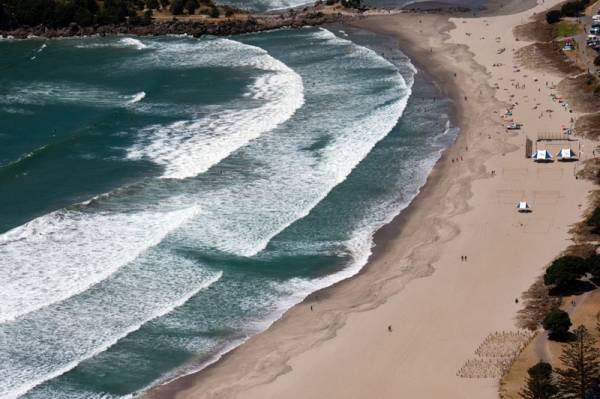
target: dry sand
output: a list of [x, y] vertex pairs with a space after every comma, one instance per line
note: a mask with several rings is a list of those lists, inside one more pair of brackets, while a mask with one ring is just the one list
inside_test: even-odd
[[[359, 27], [395, 37], [404, 51], [438, 80], [445, 93], [456, 102], [456, 124], [462, 129], [455, 145], [444, 153], [418, 197], [394, 222], [377, 232], [375, 256], [357, 276], [315, 294], [287, 312], [264, 333], [258, 334], [205, 370], [149, 392], [148, 397], [205, 398], [497, 398], [498, 378], [461, 378], [456, 374], [468, 360], [483, 359], [474, 352], [491, 332], [516, 331], [514, 320], [519, 305], [514, 302], [552, 259], [570, 244], [569, 226], [581, 219], [592, 183], [573, 177], [577, 163], [554, 162], [540, 165], [525, 157], [525, 136], [535, 140], [541, 132], [560, 133], [578, 114], [566, 112], [560, 103], [552, 100], [545, 82], [557, 84], [561, 78], [521, 68], [513, 73], [513, 51], [529, 43], [514, 40], [511, 29], [532, 15], [558, 3], [554, 0], [519, 14], [481, 18], [453, 19], [437, 15], [393, 15], [370, 18], [356, 23]], [[524, 125], [522, 131], [505, 132], [502, 117], [510, 103], [516, 103], [513, 120]], [[530, 202], [534, 212], [523, 215], [514, 208], [520, 200]], [[583, 142], [582, 160], [593, 155], [594, 143]], [[564, 145], [554, 143], [547, 148], [555, 152]], [[579, 153], [579, 143], [571, 146]]]

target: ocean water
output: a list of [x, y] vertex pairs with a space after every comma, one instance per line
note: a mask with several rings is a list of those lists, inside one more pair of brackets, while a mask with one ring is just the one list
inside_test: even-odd
[[136, 396], [150, 387], [201, 368], [267, 326], [306, 295], [356, 273], [369, 258], [373, 233], [396, 215], [414, 198], [443, 149], [452, 144], [458, 131], [448, 124], [449, 100], [442, 99], [436, 87], [400, 51], [392, 40], [367, 33], [334, 27], [276, 31], [225, 38], [158, 37], [148, 38], [115, 37], [55, 40], [0, 41], [0, 343], [0, 398], [119, 398]]

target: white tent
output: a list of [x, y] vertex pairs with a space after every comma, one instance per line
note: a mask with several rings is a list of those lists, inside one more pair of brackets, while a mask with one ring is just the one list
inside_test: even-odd
[[570, 149], [561, 149], [556, 155], [557, 157], [562, 158], [569, 159], [567, 158], [577, 157], [577, 154], [573, 151]]
[[519, 204], [515, 207], [518, 209], [523, 210], [527, 209], [531, 209], [531, 206], [526, 202], [519, 202]]
[[553, 157], [545, 150], [537, 150], [537, 151], [532, 157], [532, 158], [537, 160], [546, 159], [550, 159]]

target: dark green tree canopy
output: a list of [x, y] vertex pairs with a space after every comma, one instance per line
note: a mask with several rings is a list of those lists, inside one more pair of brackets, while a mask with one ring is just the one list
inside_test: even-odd
[[583, 258], [576, 256], [563, 256], [563, 257], [556, 259], [546, 271], [544, 278], [544, 285], [555, 285], [558, 292], [563, 292], [573, 288], [581, 277], [587, 273], [586, 265], [587, 266]]
[[596, 390], [600, 376], [600, 361], [599, 363], [600, 350], [595, 347], [596, 341], [588, 331], [585, 326], [581, 325], [574, 332], [575, 340], [567, 345], [560, 358], [566, 368], [556, 370], [559, 375], [559, 379], [558, 384], [562, 395], [566, 398], [586, 398], [589, 393]]
[[569, 316], [567, 312], [559, 309], [555, 309], [548, 314], [544, 319], [542, 324], [544, 329], [549, 331], [555, 335], [563, 335], [567, 333], [572, 324]]
[[546, 13], [546, 19], [547, 23], [552, 24], [556, 23], [560, 21], [563, 15], [561, 11], [559, 10], [553, 10]]
[[555, 386], [552, 377], [552, 367], [550, 364], [540, 361], [538, 364], [528, 369], [528, 376], [526, 379], [526, 386], [519, 393], [520, 396], [526, 399], [552, 399], [556, 398], [559, 391], [558, 387]]
[[577, 17], [581, 13], [584, 11], [586, 6], [589, 2], [578, 0], [579, 1], [574, 1], [565, 3], [561, 8], [561, 10], [562, 14], [568, 17]]

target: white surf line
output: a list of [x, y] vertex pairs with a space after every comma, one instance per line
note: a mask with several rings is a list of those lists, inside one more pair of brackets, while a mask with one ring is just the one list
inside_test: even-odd
[[[72, 252], [86, 247], [93, 243], [95, 238], [87, 236], [87, 241], [72, 242], [87, 232], [89, 227], [82, 223], [87, 215], [77, 212], [56, 211], [0, 235], [0, 262], [6, 265], [0, 269], [0, 278], [3, 288], [0, 292], [0, 323], [10, 322], [24, 315], [77, 295], [104, 280], [151, 248], [162, 242], [167, 235], [200, 212], [199, 207], [193, 207], [180, 211], [175, 211], [161, 215], [167, 219], [160, 225], [165, 229], [154, 232], [155, 226], [145, 226], [152, 228], [150, 236], [136, 248], [116, 247], [120, 254], [117, 259], [96, 258], [97, 265], [92, 263], [94, 259], [81, 253]], [[132, 222], [127, 215], [116, 213], [107, 218], [100, 214], [91, 214], [97, 224], [101, 222], [116, 224], [111, 218], [120, 217], [124, 220], [117, 220], [124, 228]], [[84, 227], [85, 231], [64, 230], [64, 214], [82, 218], [69, 220], [75, 223], [75, 229]], [[39, 260], [41, 255], [48, 256], [47, 251], [61, 244], [68, 248], [58, 253], [52, 252], [51, 259]], [[22, 254], [36, 252], [38, 269], [31, 269], [31, 259], [24, 259]], [[61, 267], [57, 270], [48, 270], [48, 264], [55, 260], [62, 255]], [[32, 275], [41, 276], [47, 280], [42, 286], [31, 284]], [[73, 266], [73, 258], [95, 267], [81, 270], [77, 265]], [[87, 278], [74, 279], [73, 274], [79, 275], [84, 271]], [[98, 253], [105, 245], [92, 249], [92, 254]], [[134, 215], [139, 217], [147, 216], [154, 219], [151, 213]], [[52, 237], [57, 231], [66, 235], [56, 238]], [[101, 230], [94, 230], [99, 236]]]
[[196, 289], [193, 290], [170, 306], [160, 310], [139, 324], [127, 328], [124, 332], [105, 343], [100, 347], [90, 352], [89, 354], [69, 363], [53, 372], [27, 382], [16, 388], [9, 391], [0, 391], [0, 397], [8, 399], [15, 399], [25, 394], [37, 386], [45, 382], [55, 378], [71, 370], [84, 361], [89, 359], [105, 351], [114, 345], [120, 340], [132, 333], [138, 330], [145, 324], [155, 319], [163, 316], [186, 303], [190, 299], [202, 290], [208, 288], [216, 282], [220, 280], [222, 276], [222, 272], [218, 272], [217, 275]]

